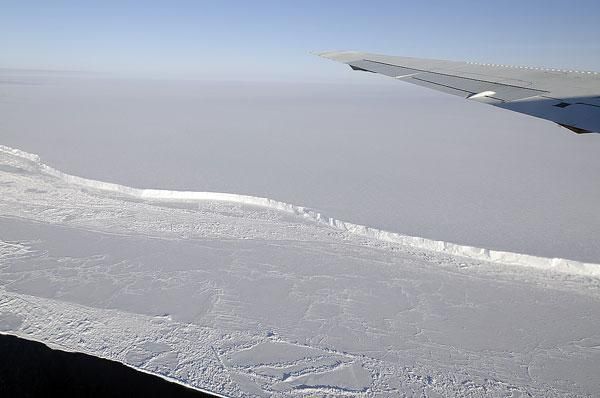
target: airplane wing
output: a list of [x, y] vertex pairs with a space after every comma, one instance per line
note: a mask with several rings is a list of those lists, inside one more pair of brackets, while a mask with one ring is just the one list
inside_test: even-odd
[[552, 121], [577, 133], [600, 133], [600, 73], [512, 66], [390, 56], [350, 51], [318, 52], [320, 56], [347, 64], [354, 70], [378, 73], [403, 81], [465, 98]]

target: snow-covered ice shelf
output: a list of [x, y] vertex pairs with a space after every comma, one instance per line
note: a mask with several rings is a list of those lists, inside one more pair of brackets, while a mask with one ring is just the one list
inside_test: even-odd
[[76, 186], [122, 195], [128, 198], [164, 202], [183, 202], [191, 203], [212, 201], [219, 202], [226, 202], [277, 210], [301, 216], [306, 219], [319, 223], [323, 223], [337, 229], [351, 234], [428, 250], [486, 261], [493, 261], [498, 263], [550, 269], [568, 273], [595, 276], [600, 276], [600, 265], [559, 258], [547, 258], [511, 252], [492, 250], [400, 234], [336, 219], [311, 209], [267, 198], [245, 195], [214, 192], [196, 192], [152, 189], [140, 189], [117, 184], [89, 179], [67, 174], [42, 163], [38, 155], [31, 154], [20, 150], [0, 145], [0, 152], [20, 158], [24, 161], [31, 162], [31, 167], [46, 175], [53, 176]]
[[214, 82], [130, 79], [0, 69], [0, 143], [40, 155], [48, 164], [68, 174], [130, 186], [253, 195], [314, 209], [336, 219], [407, 235], [501, 251], [600, 263], [600, 157], [600, 135], [570, 135], [553, 123], [414, 87], [382, 81], [373, 85], [247, 82]]
[[2, 146], [0, 158], [0, 331], [107, 358], [193, 386], [232, 396], [307, 396], [311, 395], [386, 396], [404, 393], [431, 396], [544, 396], [600, 394], [597, 370], [600, 365], [600, 302], [598, 265], [492, 252], [419, 239], [349, 224], [297, 205], [246, 196], [207, 193], [143, 190], [69, 176], [42, 163], [37, 156]]

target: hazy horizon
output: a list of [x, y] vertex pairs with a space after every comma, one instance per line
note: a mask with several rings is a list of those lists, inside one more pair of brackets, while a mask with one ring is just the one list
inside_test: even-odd
[[[372, 2], [367, 6], [358, 1], [330, 2], [324, 3], [311, 0], [300, 4], [272, 1], [227, 1], [215, 3], [184, 1], [145, 1], [143, 7], [133, 1], [78, 2], [74, 1], [30, 2], [6, 1], [0, 16], [0, 67], [82, 71], [138, 77], [196, 79], [283, 80], [307, 80], [348, 81], [347, 75], [341, 72], [339, 66], [310, 55], [311, 51], [354, 50], [420, 57], [575, 69], [600, 70], [600, 27], [597, 23], [600, 5], [597, 1], [508, 1], [496, 5], [467, 1], [448, 3], [407, 4], [388, 0]], [[369, 79], [365, 76], [353, 76], [352, 80]]]

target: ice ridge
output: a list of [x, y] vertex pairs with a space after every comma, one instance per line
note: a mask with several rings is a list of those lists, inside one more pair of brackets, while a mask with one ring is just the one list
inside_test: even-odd
[[153, 189], [142, 189], [70, 175], [55, 169], [43, 163], [38, 155], [33, 154], [5, 146], [0, 144], [0, 152], [14, 156], [33, 164], [41, 173], [58, 178], [65, 182], [79, 186], [97, 190], [116, 193], [133, 198], [146, 200], [165, 201], [222, 201], [262, 207], [294, 214], [314, 222], [327, 225], [338, 230], [368, 238], [382, 241], [476, 260], [485, 261], [508, 265], [530, 267], [575, 275], [600, 277], [600, 264], [590, 263], [560, 258], [551, 258], [505, 251], [494, 250], [419, 237], [410, 236], [399, 233], [387, 231], [333, 218], [316, 210], [267, 198], [254, 196], [228, 193]]

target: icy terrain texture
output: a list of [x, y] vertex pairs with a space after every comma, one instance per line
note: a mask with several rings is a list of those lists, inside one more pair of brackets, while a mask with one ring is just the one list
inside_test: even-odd
[[600, 366], [600, 283], [596, 264], [495, 252], [394, 234], [333, 219], [301, 206], [244, 195], [139, 189], [68, 175], [44, 164], [38, 156], [3, 146], [0, 152], [0, 331], [38, 340], [50, 345], [113, 359], [185, 384], [231, 396], [472, 396], [570, 396], [600, 394], [597, 370]]
[[[40, 155], [47, 163], [66, 173], [128, 186], [197, 191], [226, 192], [268, 198], [315, 209], [334, 218], [387, 231], [494, 250], [600, 263], [600, 155], [600, 135], [575, 135], [553, 123], [467, 101], [387, 79], [369, 76], [370, 85], [253, 82], [144, 81], [68, 74], [0, 70], [0, 143]], [[349, 84], [361, 75], [347, 70]]]
[[129, 198], [142, 200], [198, 202], [209, 201], [220, 201], [267, 208], [297, 215], [314, 222], [326, 224], [334, 228], [357, 235], [393, 243], [450, 254], [486, 261], [493, 261], [501, 264], [518, 265], [556, 270], [568, 273], [600, 277], [600, 264], [593, 264], [558, 258], [546, 258], [516, 253], [499, 251], [454, 244], [449, 242], [437, 241], [390, 232], [351, 223], [346, 221], [338, 220], [311, 209], [266, 198], [244, 195], [213, 192], [196, 192], [150, 189], [141, 189], [100, 181], [88, 179], [63, 173], [41, 162], [39, 156], [1, 145], [0, 152], [30, 161], [41, 173], [56, 177], [70, 184], [81, 187], [119, 194]]

